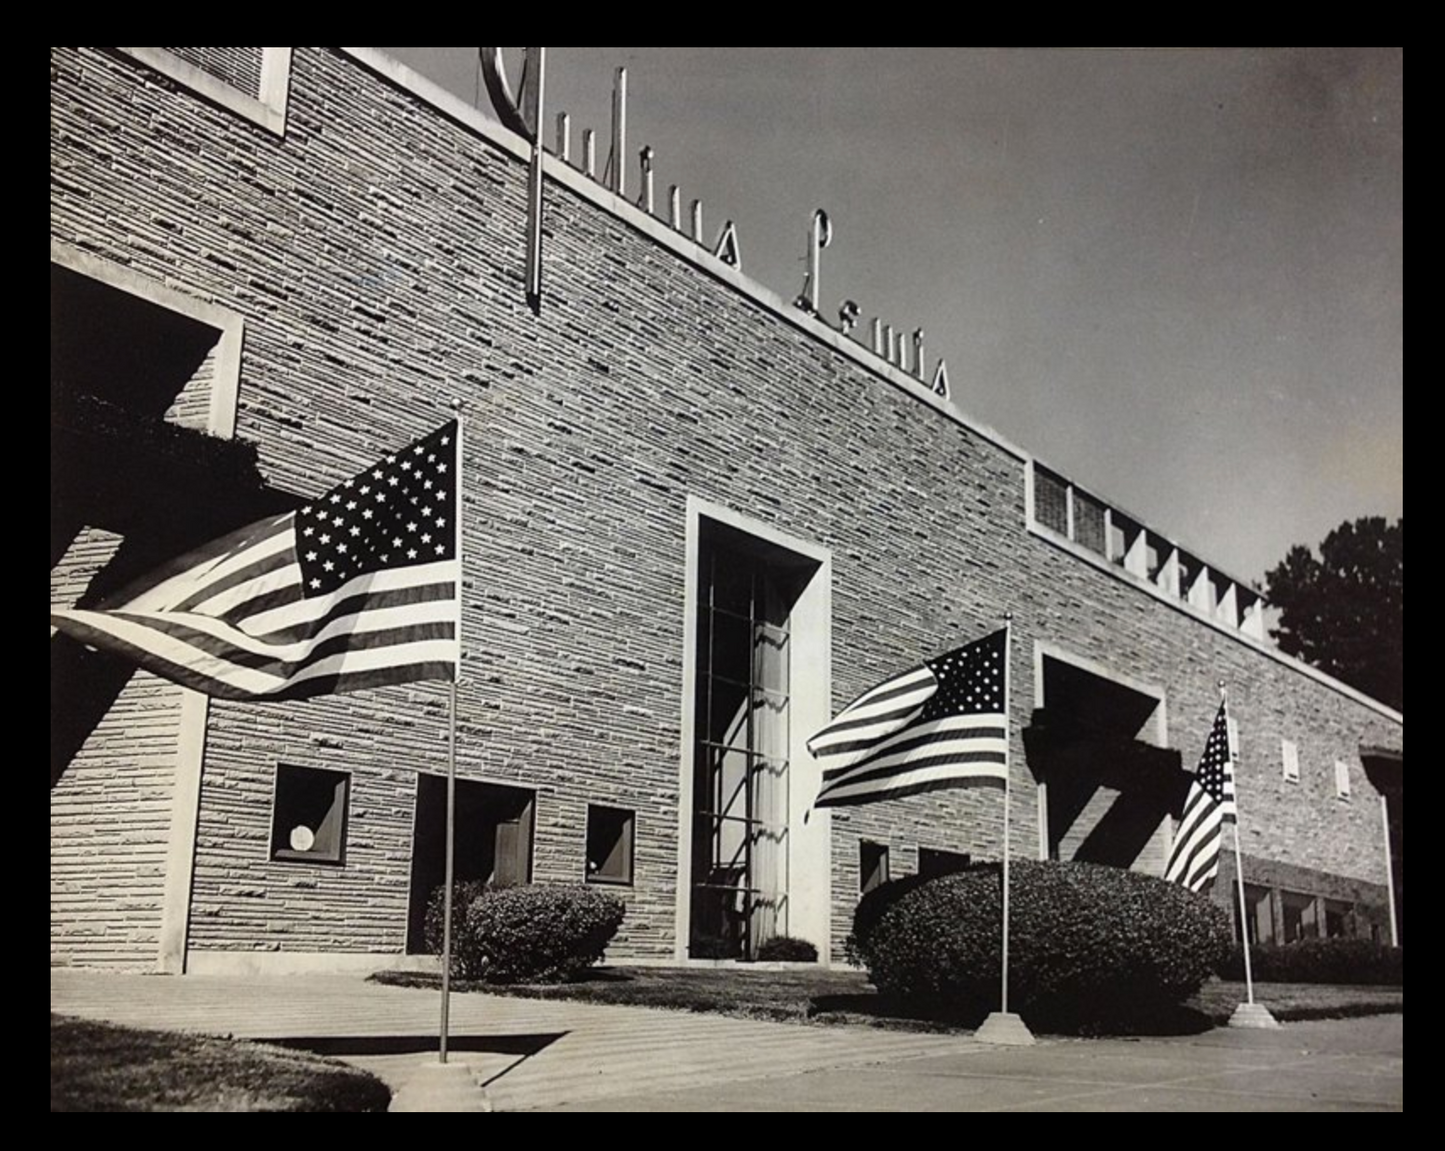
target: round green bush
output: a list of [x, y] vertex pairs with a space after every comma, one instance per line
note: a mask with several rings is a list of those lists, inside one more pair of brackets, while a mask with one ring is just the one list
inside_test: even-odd
[[[1168, 1010], [1198, 990], [1229, 950], [1230, 923], [1223, 909], [1177, 884], [1104, 865], [1021, 861], [1011, 864], [1009, 1006], [1039, 1025], [1069, 1027], [1123, 1023]], [[1001, 916], [1001, 868], [993, 864], [921, 882], [885, 885], [860, 903], [850, 947], [882, 994], [931, 1001], [955, 1015], [974, 1015], [998, 1008], [1000, 988]]]
[[463, 930], [454, 931], [454, 974], [495, 983], [536, 982], [561, 982], [573, 978], [600, 960], [623, 920], [626, 905], [618, 896], [592, 887], [532, 885], [483, 889], [466, 904]]
[[758, 961], [815, 963], [818, 958], [817, 946], [806, 940], [788, 936], [775, 936], [763, 942], [758, 948], [756, 957]]
[[[453, 919], [452, 976], [464, 979], [480, 979], [482, 975], [479, 965], [481, 955], [474, 940], [470, 936], [466, 914], [473, 901], [489, 889], [489, 884], [479, 880], [455, 881], [453, 889]], [[443, 951], [444, 933], [444, 885], [434, 889], [429, 898], [424, 920], [424, 938], [428, 953], [439, 954]]]

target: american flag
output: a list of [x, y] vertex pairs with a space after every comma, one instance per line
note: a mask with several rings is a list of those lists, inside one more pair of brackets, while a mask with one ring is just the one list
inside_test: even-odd
[[1223, 826], [1237, 821], [1226, 704], [1221, 703], [1189, 791], [1165, 871], [1166, 880], [1181, 882], [1195, 892], [1202, 892], [1217, 875]]
[[1006, 786], [1008, 741], [1006, 695], [1008, 633], [1006, 628], [959, 649], [938, 656], [865, 692], [808, 742], [809, 751], [824, 762], [823, 782], [814, 807], [857, 805], [935, 790], [980, 784]]
[[169, 563], [92, 610], [52, 608], [51, 625], [87, 645], [124, 655], [148, 670], [209, 695], [231, 699], [283, 699], [342, 692], [417, 680], [454, 679], [459, 662], [460, 551], [457, 421], [452, 421], [294, 511], [254, 523]]

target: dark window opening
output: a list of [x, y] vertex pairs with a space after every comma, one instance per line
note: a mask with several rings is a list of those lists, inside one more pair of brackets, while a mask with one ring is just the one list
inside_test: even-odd
[[1354, 927], [1353, 904], [1326, 898], [1323, 902], [1324, 937], [1331, 938], [1353, 937], [1356, 933]]
[[586, 853], [586, 879], [590, 882], [632, 884], [633, 878], [634, 812], [627, 810], [589, 804], [588, 813]]
[[340, 772], [280, 764], [276, 772], [271, 841], [271, 859], [281, 861], [344, 864], [349, 775]]
[[918, 871], [920, 876], [927, 878], [934, 878], [968, 869], [971, 861], [970, 854], [920, 847]]
[[860, 856], [860, 893], [865, 894], [890, 880], [889, 845], [863, 840], [859, 842]]
[[[531, 882], [535, 799], [533, 792], [519, 788], [467, 780], [455, 781], [455, 826], [454, 883], [479, 882], [501, 887]], [[413, 838], [407, 948], [410, 953], [425, 953], [425, 913], [430, 896], [445, 880], [446, 778], [423, 773], [418, 776]]]
[[1283, 942], [1288, 943], [1304, 939], [1318, 938], [1320, 934], [1320, 922], [1319, 901], [1316, 897], [1295, 892], [1283, 891], [1281, 895], [1283, 926]]
[[[1273, 892], [1268, 888], [1246, 883], [1244, 887], [1246, 910], [1246, 923], [1250, 944], [1272, 944], [1275, 940], [1273, 912]], [[1236, 942], [1240, 939], [1238, 905], [1233, 900]]]

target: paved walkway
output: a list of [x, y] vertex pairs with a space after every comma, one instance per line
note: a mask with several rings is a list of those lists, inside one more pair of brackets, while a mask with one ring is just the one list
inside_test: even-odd
[[[860, 1028], [810, 1027], [673, 1011], [467, 994], [451, 996], [451, 1058], [471, 1066], [498, 1111], [583, 1103], [631, 1092], [711, 1087], [723, 1082], [966, 1052], [980, 1048], [972, 1039]], [[436, 992], [371, 984], [354, 975], [262, 977], [112, 975], [55, 968], [51, 976], [51, 1009], [58, 1013], [151, 1028], [203, 1031], [249, 1039], [315, 1039], [306, 1046], [334, 1053], [377, 1074], [396, 1090], [408, 1081], [420, 1063], [435, 1060], [440, 998]]]
[[[1403, 1016], [1286, 1025], [1275, 1031], [1218, 1030], [1192, 1037], [1131, 1040], [1044, 1040], [1030, 1048], [993, 1048], [963, 1036], [934, 1036], [856, 1027], [806, 1027], [681, 1012], [463, 994], [452, 996], [452, 1058], [472, 1068], [497, 1110], [733, 1111], [909, 1111], [1038, 1110], [1065, 1111], [1398, 1111], [1403, 1109]], [[197, 1030], [256, 1039], [307, 1040], [307, 1046], [336, 1053], [401, 1088], [423, 1063], [434, 1062], [439, 998], [435, 992], [375, 985], [353, 976], [232, 977], [112, 975], [52, 968], [51, 1007], [56, 1012], [140, 1026]]]

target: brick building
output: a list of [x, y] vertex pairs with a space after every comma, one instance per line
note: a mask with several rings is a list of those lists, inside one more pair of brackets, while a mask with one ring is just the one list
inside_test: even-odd
[[[859, 691], [914, 661], [985, 634], [1013, 611], [1012, 850], [1021, 856], [1090, 859], [1158, 873], [1224, 678], [1237, 727], [1245, 873], [1255, 935], [1389, 934], [1386, 822], [1401, 896], [1402, 716], [1270, 647], [1258, 594], [974, 421], [909, 368], [757, 285], [707, 247], [551, 154], [545, 160], [542, 308], [529, 308], [523, 282], [528, 143], [371, 49], [51, 49], [52, 602], [86, 604], [183, 549], [320, 491], [464, 408], [469, 427], [464, 480], [464, 673], [459, 692], [459, 878], [610, 883], [629, 903], [615, 958], [660, 962], [748, 952], [773, 933], [803, 936], [837, 959], [860, 890], [884, 878], [998, 855], [1004, 823], [997, 791], [944, 791], [862, 808], [806, 813], [820, 777], [802, 742]], [[396, 965], [420, 950], [421, 909], [440, 876], [447, 691], [428, 683], [296, 703], [210, 701], [52, 636], [51, 962], [178, 971]], [[302, 824], [315, 834], [303, 851], [286, 834]]]

